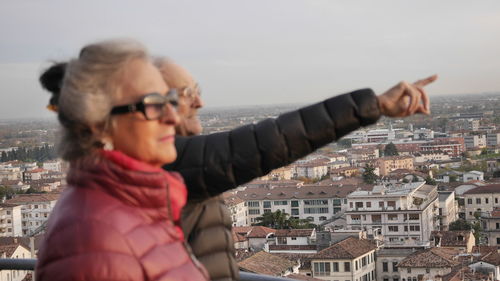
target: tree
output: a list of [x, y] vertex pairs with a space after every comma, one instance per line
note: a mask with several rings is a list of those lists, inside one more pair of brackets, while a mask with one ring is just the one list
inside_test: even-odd
[[429, 176], [427, 176], [425, 180], [426, 184], [431, 185], [435, 185], [437, 184], [436, 180]]
[[397, 149], [395, 145], [391, 142], [385, 146], [384, 151], [384, 156], [398, 156], [399, 154]]
[[470, 223], [463, 219], [459, 219], [449, 224], [449, 230], [453, 230], [451, 231], [458, 230], [470, 230], [472, 229], [472, 225]]
[[363, 181], [368, 184], [374, 184], [378, 178], [376, 174], [374, 172], [375, 168], [371, 165], [367, 164], [362, 175]]
[[289, 223], [287, 223], [288, 218], [289, 214], [286, 213], [281, 211], [282, 210], [278, 210], [274, 212], [266, 212], [261, 216], [256, 218], [257, 221], [259, 221], [256, 225], [264, 226], [276, 229], [282, 229], [286, 227]]

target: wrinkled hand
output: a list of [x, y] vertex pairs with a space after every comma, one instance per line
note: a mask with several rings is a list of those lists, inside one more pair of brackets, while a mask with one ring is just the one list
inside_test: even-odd
[[391, 117], [406, 117], [417, 113], [430, 114], [430, 108], [429, 99], [423, 88], [437, 79], [437, 75], [434, 75], [411, 84], [403, 81], [398, 84], [384, 93], [378, 96], [379, 107], [383, 115]]

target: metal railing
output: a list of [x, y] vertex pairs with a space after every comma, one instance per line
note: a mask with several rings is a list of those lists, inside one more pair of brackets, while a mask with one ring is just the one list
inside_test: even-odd
[[[0, 270], [34, 270], [36, 263], [36, 259], [0, 259]], [[289, 281], [293, 279], [263, 275], [245, 272], [240, 271], [240, 281]]]

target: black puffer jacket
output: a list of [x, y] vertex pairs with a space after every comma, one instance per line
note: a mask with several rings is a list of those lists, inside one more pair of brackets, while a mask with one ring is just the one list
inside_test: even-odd
[[364, 89], [328, 99], [322, 102], [283, 114], [275, 119], [267, 119], [255, 124], [248, 125], [226, 132], [194, 137], [181, 137], [176, 140], [178, 155], [177, 161], [165, 168], [178, 171], [183, 175], [189, 191], [188, 198], [190, 203], [183, 216], [184, 220], [183, 227], [194, 253], [206, 267], [212, 280], [237, 280], [239, 276], [236, 262], [234, 258], [234, 247], [230, 230], [231, 223], [221, 199], [216, 196], [225, 191], [264, 175], [274, 169], [287, 165], [304, 156], [360, 127], [375, 123], [380, 116], [377, 99], [372, 90]]

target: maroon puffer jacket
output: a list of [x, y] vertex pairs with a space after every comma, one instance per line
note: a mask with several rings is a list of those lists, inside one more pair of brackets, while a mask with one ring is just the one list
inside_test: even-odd
[[181, 179], [161, 169], [153, 168], [121, 154], [114, 152], [106, 157], [88, 158], [73, 163], [68, 178], [68, 187], [59, 200], [49, 220], [46, 239], [39, 252], [36, 276], [36, 281], [120, 281], [207, 280], [208, 276], [205, 269], [191, 255], [185, 245], [180, 228], [172, 221], [178, 221], [180, 210], [186, 200], [185, 188]]

